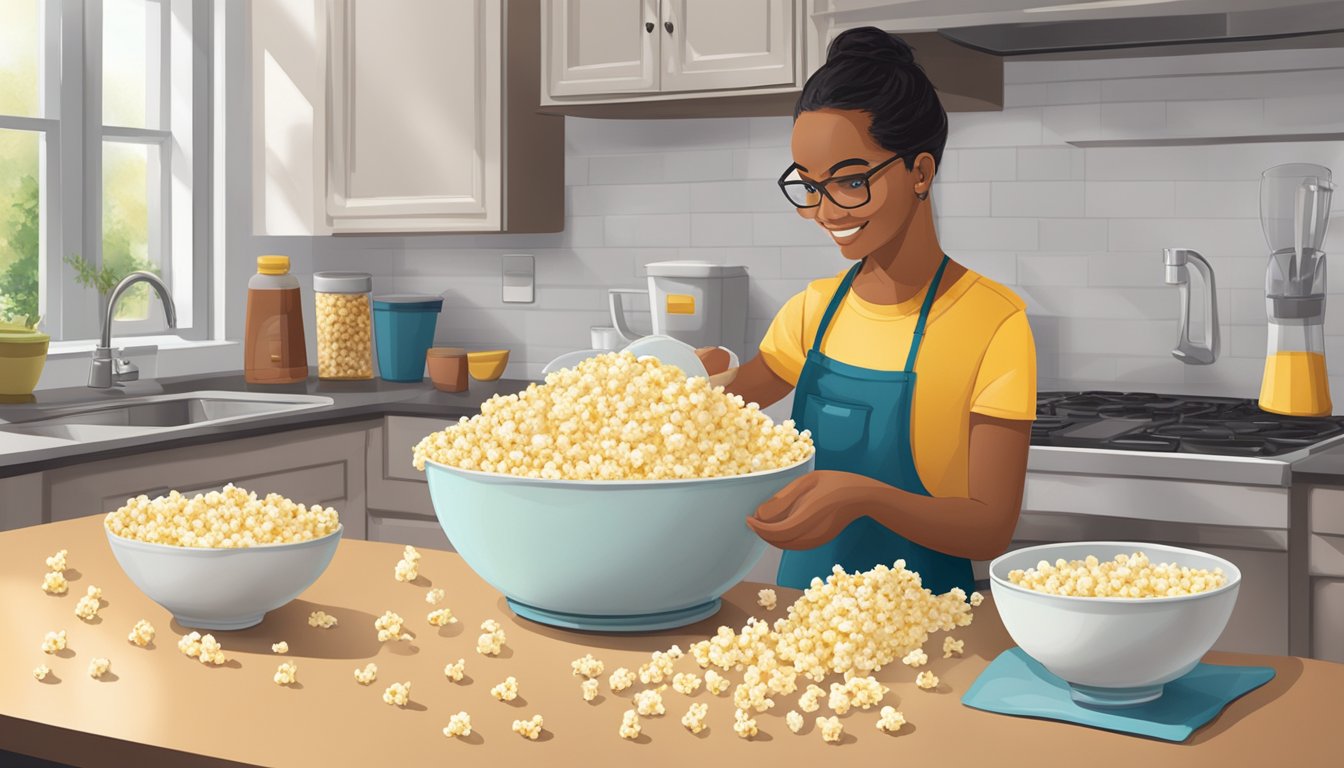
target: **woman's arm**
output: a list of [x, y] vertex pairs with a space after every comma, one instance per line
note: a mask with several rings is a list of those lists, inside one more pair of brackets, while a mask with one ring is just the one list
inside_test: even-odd
[[1007, 550], [1020, 513], [1030, 439], [1031, 421], [1003, 419], [970, 413], [969, 498], [937, 498], [910, 493], [861, 475], [834, 471], [815, 471], [797, 480], [758, 508], [747, 523], [765, 540], [784, 549], [809, 549], [830, 540], [854, 520], [866, 514], [909, 540], [938, 551], [975, 560], [989, 560]]
[[[780, 400], [792, 390], [793, 386], [773, 372], [759, 354], [739, 367], [716, 372], [714, 363], [717, 359], [714, 355], [717, 348], [696, 350], [709, 371], [711, 384], [724, 386], [727, 392], [739, 395], [747, 402], [756, 402], [762, 409]], [[727, 365], [727, 355], [723, 353], [721, 365]]]

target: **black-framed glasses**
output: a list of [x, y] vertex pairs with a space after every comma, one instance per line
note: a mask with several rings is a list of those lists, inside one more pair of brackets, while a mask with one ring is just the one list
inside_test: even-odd
[[[820, 206], [823, 196], [842, 209], [860, 208], [871, 200], [870, 178], [899, 158], [895, 155], [861, 174], [840, 176], [817, 182], [809, 181], [796, 177], [797, 163], [790, 165], [777, 181], [786, 198], [797, 208], [811, 208]], [[790, 175], [796, 175], [790, 180]]]

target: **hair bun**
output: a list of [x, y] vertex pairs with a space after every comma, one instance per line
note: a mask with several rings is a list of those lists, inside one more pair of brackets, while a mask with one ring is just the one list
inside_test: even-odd
[[856, 57], [909, 65], [914, 63], [914, 51], [901, 37], [871, 26], [848, 29], [839, 35], [829, 45], [827, 55], [827, 63], [839, 58]]

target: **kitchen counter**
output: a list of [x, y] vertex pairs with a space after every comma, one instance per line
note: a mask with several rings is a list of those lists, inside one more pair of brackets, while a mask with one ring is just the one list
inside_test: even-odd
[[[742, 583], [727, 593], [721, 613], [690, 628], [639, 635], [583, 634], [537, 625], [512, 615], [503, 599], [452, 553], [424, 549], [417, 583], [396, 583], [392, 574], [399, 546], [345, 539], [325, 575], [299, 598], [248, 630], [216, 633], [230, 662], [210, 668], [177, 652], [176, 639], [187, 631], [138, 591], [119, 569], [106, 543], [100, 515], [0, 533], [0, 600], [10, 618], [0, 625], [0, 748], [76, 765], [272, 766], [473, 765], [793, 765], [848, 764], [1005, 765], [1048, 759], [1059, 764], [1229, 766], [1293, 760], [1298, 765], [1336, 765], [1344, 747], [1334, 704], [1344, 686], [1344, 665], [1299, 658], [1211, 652], [1208, 663], [1271, 665], [1278, 673], [1271, 682], [1241, 698], [1183, 745], [1041, 720], [1001, 716], [964, 707], [959, 699], [987, 663], [1011, 644], [989, 600], [976, 610], [974, 624], [955, 633], [965, 641], [966, 656], [947, 660], [932, 652], [929, 667], [942, 681], [931, 693], [915, 688], [913, 671], [896, 662], [875, 675], [892, 689], [887, 698], [910, 722], [896, 736], [878, 732], [875, 711], [850, 711], [842, 744], [825, 744], [811, 722], [796, 736], [782, 722], [795, 696], [757, 717], [762, 735], [749, 742], [732, 733], [732, 699], [699, 691], [689, 700], [709, 703], [708, 730], [694, 736], [679, 724], [689, 697], [665, 690], [666, 716], [641, 718], [644, 734], [635, 742], [620, 739], [617, 729], [635, 688], [613, 695], [605, 679], [618, 665], [635, 669], [652, 651], [709, 637], [720, 623], [740, 627], [749, 615], [777, 617], [799, 593], [779, 587], [780, 607], [770, 614], [755, 606], [756, 584]], [[598, 701], [585, 703], [569, 663], [589, 651], [606, 663]], [[69, 549], [70, 593], [49, 597], [40, 590], [44, 556]], [[446, 603], [461, 622], [438, 630], [426, 624], [425, 590], [432, 585], [447, 589]], [[481, 620], [500, 620], [509, 640], [501, 657], [483, 657], [473, 651]], [[372, 622], [387, 609], [403, 615], [415, 641], [378, 644]], [[74, 603], [90, 584], [102, 587], [106, 604], [92, 625], [72, 616]], [[474, 733], [468, 740], [448, 739], [440, 731], [459, 709], [471, 713]], [[381, 692], [394, 681], [411, 681], [411, 703], [405, 710], [382, 703]], [[129, 644], [126, 632], [142, 617], [158, 628], [157, 638], [148, 650]], [[511, 733], [510, 723], [542, 713], [546, 730], [536, 743]], [[38, 650], [46, 630], [67, 629], [70, 647], [56, 658]], [[493, 700], [487, 690], [511, 674], [519, 680], [519, 699], [509, 704]], [[297, 663], [299, 685], [281, 688], [270, 679], [282, 659]], [[308, 627], [305, 619], [312, 610], [325, 610], [341, 622], [330, 631]], [[96, 655], [110, 659], [112, 674], [99, 682], [86, 675], [88, 660]], [[465, 657], [467, 679], [456, 685], [442, 676], [443, 665]], [[370, 661], [379, 665], [376, 683], [358, 686], [352, 671]], [[38, 683], [30, 671], [45, 662], [55, 675]], [[291, 647], [287, 656], [271, 654], [270, 645], [283, 639]], [[678, 671], [699, 671], [688, 657], [681, 659]]]
[[1318, 485], [1344, 485], [1344, 444], [1315, 454], [1292, 465], [1292, 480], [1295, 484]]
[[518, 392], [531, 382], [503, 379], [492, 382], [471, 381], [469, 389], [461, 393], [438, 392], [427, 379], [419, 383], [398, 383], [375, 379], [368, 381], [327, 381], [311, 377], [305, 382], [289, 385], [256, 385], [245, 382], [242, 373], [185, 376], [133, 382], [104, 390], [77, 387], [37, 391], [34, 403], [0, 405], [0, 423], [17, 423], [40, 417], [41, 411], [73, 405], [104, 404], [126, 398], [197, 391], [216, 391], [319, 395], [333, 399], [332, 405], [229, 422], [103, 441], [72, 444], [12, 453], [0, 453], [0, 478], [127, 454], [128, 449], [160, 449], [182, 447], [289, 430], [381, 417], [387, 415], [442, 416], [446, 421], [477, 413], [481, 403], [495, 394]]

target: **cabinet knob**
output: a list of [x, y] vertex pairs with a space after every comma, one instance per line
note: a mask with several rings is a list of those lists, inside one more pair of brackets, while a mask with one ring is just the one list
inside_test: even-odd
[[668, 34], [673, 33], [674, 29], [673, 23], [670, 21], [664, 21], [664, 27]]
[[655, 26], [653, 22], [649, 21], [645, 23], [645, 28], [647, 33], [652, 33]]

